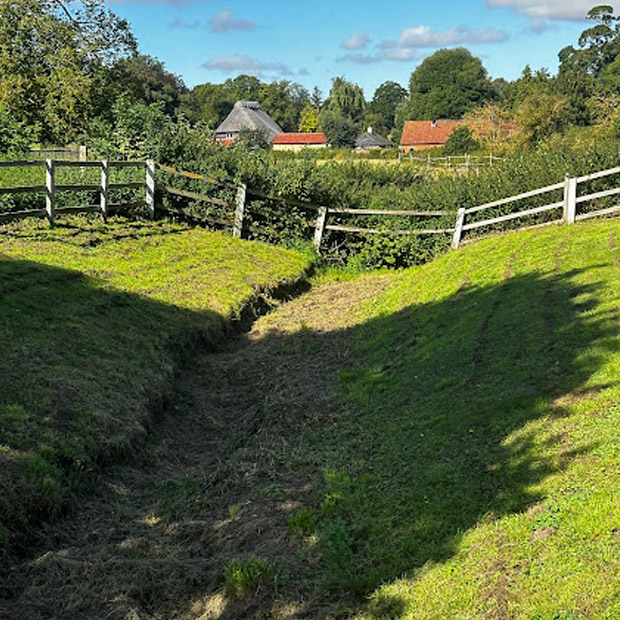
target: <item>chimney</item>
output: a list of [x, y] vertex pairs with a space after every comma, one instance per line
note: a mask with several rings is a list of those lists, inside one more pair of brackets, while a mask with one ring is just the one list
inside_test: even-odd
[[372, 126], [369, 126], [367, 130], [367, 133], [371, 134], [373, 133], [373, 129]]
[[437, 121], [435, 120], [431, 120], [431, 127], [436, 127], [437, 125]]

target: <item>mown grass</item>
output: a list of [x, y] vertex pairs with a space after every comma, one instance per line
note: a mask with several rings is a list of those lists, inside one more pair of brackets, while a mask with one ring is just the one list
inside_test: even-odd
[[293, 468], [321, 463], [325, 489], [316, 500], [318, 545], [322, 557], [317, 589], [362, 605], [354, 613], [365, 619], [611, 619], [620, 616], [620, 469], [618, 465], [620, 440], [620, 254], [620, 224], [610, 221], [510, 235], [482, 242], [396, 276], [392, 288], [365, 309], [365, 322], [349, 332], [357, 350], [356, 363], [339, 374], [347, 402], [337, 421], [321, 431], [312, 430], [290, 450]]
[[74, 518], [6, 581], [13, 617], [125, 617], [131, 613], [161, 617], [294, 618], [557, 620], [613, 619], [620, 614], [619, 486], [620, 314], [620, 223], [610, 220], [510, 234], [463, 248], [418, 268], [381, 275], [323, 274], [314, 289], [259, 321], [244, 345], [199, 359], [179, 401], [170, 411], [180, 430], [155, 447], [141, 467], [117, 468], [101, 497]]
[[0, 538], [0, 550], [17, 549], [27, 537], [30, 523], [59, 513], [102, 461], [124, 454], [145, 432], [155, 410], [162, 405], [171, 388], [174, 373], [198, 344], [217, 341], [227, 326], [227, 320], [237, 314], [262, 291], [300, 279], [312, 259], [291, 250], [235, 240], [201, 230], [165, 223], [130, 222], [119, 219], [106, 225], [94, 219], [65, 220], [52, 230], [40, 222], [3, 227], [0, 233]]

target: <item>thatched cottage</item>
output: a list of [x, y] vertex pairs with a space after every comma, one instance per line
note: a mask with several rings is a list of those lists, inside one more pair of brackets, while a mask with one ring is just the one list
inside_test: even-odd
[[263, 110], [258, 102], [252, 101], [237, 101], [234, 106], [232, 111], [216, 130], [215, 135], [215, 139], [222, 144], [227, 145], [231, 143], [238, 138], [241, 132], [245, 130], [262, 132], [269, 143], [272, 142], [276, 135], [282, 133], [282, 128]]

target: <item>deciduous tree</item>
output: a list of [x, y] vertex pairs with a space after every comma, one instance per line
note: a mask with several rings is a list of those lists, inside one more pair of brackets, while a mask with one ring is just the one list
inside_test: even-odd
[[305, 133], [317, 131], [319, 123], [319, 115], [316, 109], [309, 103], [308, 103], [301, 112], [298, 130]]
[[34, 128], [38, 139], [65, 143], [76, 137], [102, 105], [106, 71], [122, 56], [135, 52], [135, 42], [126, 22], [118, 18], [105, 8], [102, 0], [83, 0], [79, 2], [65, 2], [61, 0], [0, 0], [0, 106], [6, 109], [13, 118]]
[[349, 119], [354, 123], [359, 123], [363, 118], [366, 105], [362, 88], [359, 85], [349, 82], [342, 77], [335, 77], [332, 82], [329, 98], [325, 105], [326, 110]]
[[405, 120], [426, 120], [444, 118], [460, 119], [468, 111], [495, 97], [495, 92], [480, 59], [474, 56], [465, 48], [439, 50], [423, 61], [412, 74], [410, 80], [410, 97]]
[[569, 124], [570, 116], [570, 106], [568, 101], [565, 97], [555, 94], [536, 93], [529, 96], [519, 105], [515, 112], [515, 119], [520, 128], [520, 141], [525, 146], [535, 146], [553, 134], [560, 132]]
[[328, 144], [337, 148], [344, 147], [349, 147], [354, 144], [358, 134], [358, 129], [355, 123], [349, 118], [336, 112], [326, 111], [321, 115], [320, 124], [322, 130], [325, 134]]
[[408, 93], [404, 88], [394, 81], [386, 81], [377, 88], [375, 92], [372, 100], [368, 107], [372, 113], [381, 115], [382, 120], [381, 125], [388, 131], [394, 127], [396, 108], [400, 102], [406, 99]]

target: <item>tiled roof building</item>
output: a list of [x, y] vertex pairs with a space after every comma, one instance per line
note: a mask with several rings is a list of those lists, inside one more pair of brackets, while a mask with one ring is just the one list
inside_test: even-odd
[[447, 141], [453, 131], [457, 128], [463, 125], [463, 121], [453, 120], [438, 120], [436, 121], [406, 121], [403, 130], [401, 138], [401, 149], [406, 153], [410, 150], [423, 150], [443, 146]]
[[321, 132], [313, 133], [280, 133], [276, 135], [273, 141], [273, 146], [274, 150], [279, 150], [298, 151], [304, 148], [325, 148], [327, 145], [325, 134]]

